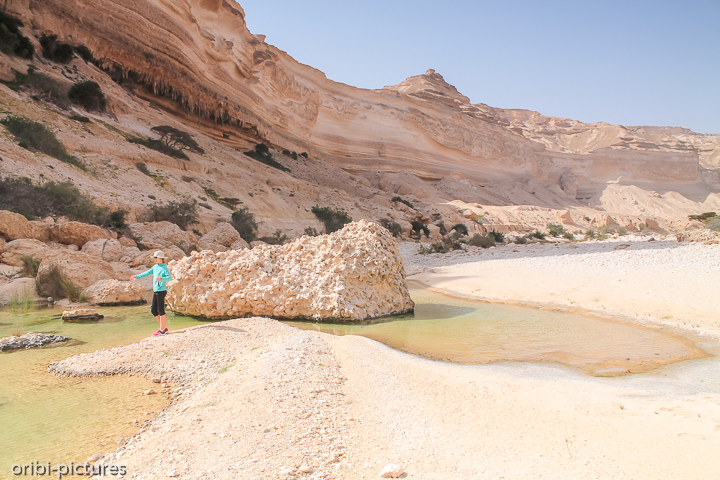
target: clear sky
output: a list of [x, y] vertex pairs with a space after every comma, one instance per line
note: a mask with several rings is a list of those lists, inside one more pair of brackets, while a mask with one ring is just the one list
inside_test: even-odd
[[543, 114], [591, 122], [605, 121], [612, 124], [682, 126], [700, 133], [720, 133], [720, 0], [384, 0], [237, 0], [246, 12], [246, 21], [251, 33], [268, 35], [266, 41], [289, 53], [297, 60], [323, 71], [329, 79], [363, 88], [382, 88], [433, 68], [474, 103], [484, 103], [494, 107], [533, 109]]

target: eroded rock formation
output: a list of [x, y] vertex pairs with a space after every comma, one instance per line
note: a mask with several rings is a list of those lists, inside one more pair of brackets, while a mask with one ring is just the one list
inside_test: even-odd
[[336, 233], [314, 237], [303, 236], [291, 243], [279, 246], [260, 245], [255, 248], [214, 253], [210, 251], [197, 252], [170, 265], [173, 280], [168, 283], [167, 302], [171, 309], [186, 315], [220, 318], [260, 315], [281, 318], [301, 318], [347, 322], [412, 311], [414, 307], [405, 282], [405, 273], [400, 254], [393, 238], [388, 231], [376, 224], [365, 221], [351, 223]]

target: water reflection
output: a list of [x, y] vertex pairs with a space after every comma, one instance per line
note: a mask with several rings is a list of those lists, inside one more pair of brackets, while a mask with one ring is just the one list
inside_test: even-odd
[[410, 290], [416, 305], [414, 314], [377, 319], [359, 324], [336, 324], [287, 322], [302, 329], [313, 329], [336, 335], [359, 335], [374, 339], [397, 349], [435, 359], [463, 363], [485, 363], [501, 361], [557, 362], [581, 368], [596, 374], [611, 375], [648, 370], [664, 364], [688, 358], [699, 358], [707, 354], [687, 339], [662, 331], [580, 315], [558, 313], [523, 307], [493, 304], [451, 297], [420, 288], [415, 287]]

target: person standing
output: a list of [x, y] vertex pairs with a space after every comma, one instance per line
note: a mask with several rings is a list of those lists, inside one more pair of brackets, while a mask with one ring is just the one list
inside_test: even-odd
[[164, 252], [159, 250], [154, 253], [155, 263], [152, 268], [144, 272], [130, 277], [130, 281], [134, 281], [139, 278], [143, 278], [152, 274], [153, 278], [153, 296], [151, 308], [151, 312], [158, 322], [160, 327], [152, 336], [158, 336], [167, 334], [168, 330], [166, 327], [165, 299], [167, 292], [167, 288], [166, 283], [172, 279], [167, 265], [165, 262], [166, 258]]

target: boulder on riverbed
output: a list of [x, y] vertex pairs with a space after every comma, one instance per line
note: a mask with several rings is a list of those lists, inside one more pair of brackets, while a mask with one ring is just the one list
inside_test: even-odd
[[30, 332], [20, 336], [13, 336], [0, 339], [0, 352], [9, 350], [20, 349], [24, 349], [40, 347], [51, 344], [65, 342], [70, 340], [70, 338], [58, 335], [37, 333]]
[[62, 320], [66, 322], [91, 321], [96, 321], [105, 317], [93, 309], [76, 309], [74, 310], [67, 310], [62, 313]]
[[144, 296], [146, 290], [144, 286], [140, 284], [127, 281], [120, 281], [111, 279], [109, 280], [101, 280], [90, 286], [87, 290], [87, 296], [90, 303], [102, 306], [133, 305], [146, 303]]
[[213, 318], [223, 318], [256, 315], [283, 318], [300, 318], [351, 322], [374, 317], [410, 312], [415, 307], [407, 288], [402, 260], [394, 239], [388, 231], [377, 224], [362, 220], [346, 225], [341, 231], [316, 237], [303, 236], [291, 243], [275, 246], [263, 244], [251, 249], [214, 253], [210, 251], [195, 252], [171, 265], [172, 280], [168, 285], [167, 302], [171, 309], [183, 314]]

